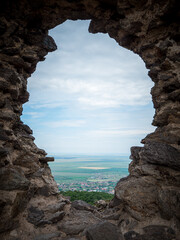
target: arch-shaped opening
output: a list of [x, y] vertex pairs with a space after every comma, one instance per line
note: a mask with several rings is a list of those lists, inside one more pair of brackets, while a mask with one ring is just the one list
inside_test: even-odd
[[[114, 1], [106, 0], [79, 1], [66, 0], [60, 1], [56, 0], [50, 1], [43, 0], [31, 1], [15, 1], [7, 0], [0, 2], [0, 44], [2, 48], [0, 52], [1, 65], [0, 78], [0, 153], [1, 161], [0, 178], [1, 182], [0, 189], [0, 211], [2, 215], [0, 223], [0, 238], [5, 239], [43, 239], [58, 237], [65, 239], [73, 237], [80, 239], [89, 238], [96, 239], [93, 232], [98, 232], [101, 239], [110, 238], [118, 239], [119, 231], [124, 239], [135, 238], [146, 239], [160, 237], [166, 239], [174, 239], [179, 237], [179, 168], [180, 150], [179, 109], [179, 41], [178, 8], [179, 2], [175, 0], [159, 1], [130, 0]], [[155, 84], [152, 90], [153, 103], [156, 110], [153, 123], [157, 127], [156, 131], [149, 135], [143, 140], [144, 146], [132, 148], [132, 161], [129, 168], [131, 174], [117, 183], [115, 195], [111, 205], [112, 209], [108, 208], [108, 212], [113, 214], [104, 216], [92, 212], [86, 208], [86, 213], [79, 211], [78, 206], [67, 201], [58, 193], [56, 185], [51, 175], [47, 162], [46, 153], [35, 145], [31, 129], [19, 120], [22, 113], [22, 104], [28, 101], [27, 80], [34, 71], [38, 62], [43, 60], [46, 54], [57, 49], [54, 42], [47, 31], [68, 19], [91, 19], [90, 32], [96, 33], [100, 32], [107, 33], [122, 46], [140, 55], [149, 70], [149, 75]], [[110, 226], [110, 231], [105, 232], [100, 229], [106, 229]], [[103, 220], [111, 221], [117, 226]]]
[[119, 46], [115, 41], [104, 34], [100, 34], [90, 35], [87, 30], [90, 21], [67, 21], [49, 32], [54, 39], [59, 49], [48, 56], [45, 62], [41, 63], [36, 72], [29, 81], [30, 101], [25, 105], [22, 119], [26, 123], [33, 129], [37, 144], [40, 148], [45, 149], [50, 155], [55, 156], [55, 162], [50, 164], [55, 179], [59, 185], [59, 190], [78, 190], [101, 191], [112, 192], [118, 180], [123, 177], [127, 176], [128, 170], [130, 151], [130, 147], [140, 145], [140, 140], [154, 130], [150, 125], [153, 114], [153, 110], [151, 102], [150, 90], [152, 83], [147, 75], [147, 70], [142, 60], [135, 54]]

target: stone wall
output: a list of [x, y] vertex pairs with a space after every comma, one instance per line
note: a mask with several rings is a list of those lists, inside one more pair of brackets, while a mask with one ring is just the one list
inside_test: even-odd
[[[180, 224], [180, 190], [179, 186], [180, 180], [180, 98], [179, 61], [180, 57], [178, 13], [178, 1], [174, 0], [157, 1], [153, 0], [58, 0], [38, 0], [34, 1], [22, 0], [1, 0], [0, 5], [0, 60], [0, 160], [0, 211], [1, 215], [0, 222], [0, 232], [1, 239], [13, 240], [40, 239], [68, 239], [68, 236], [75, 236], [79, 239], [106, 239], [102, 236], [92, 234], [97, 231], [101, 232], [102, 227], [108, 225], [106, 229], [117, 231], [112, 240], [119, 239], [131, 240], [160, 239], [178, 239]], [[116, 187], [114, 199], [111, 203], [109, 208], [102, 212], [86, 207], [75, 206], [58, 194], [58, 190], [47, 163], [50, 159], [46, 157], [46, 152], [35, 145], [31, 129], [20, 120], [23, 104], [28, 101], [27, 80], [35, 70], [37, 62], [45, 60], [45, 55], [49, 52], [56, 50], [56, 45], [54, 41], [48, 34], [48, 30], [62, 23], [68, 19], [91, 19], [89, 30], [92, 33], [102, 32], [107, 33], [122, 46], [140, 55], [149, 70], [149, 75], [154, 82], [154, 86], [151, 92], [155, 110], [153, 125], [157, 126], [157, 130], [142, 140], [144, 147], [132, 147], [131, 152], [132, 161], [129, 167], [129, 176], [119, 181]], [[101, 223], [97, 228], [93, 227], [96, 223]]]

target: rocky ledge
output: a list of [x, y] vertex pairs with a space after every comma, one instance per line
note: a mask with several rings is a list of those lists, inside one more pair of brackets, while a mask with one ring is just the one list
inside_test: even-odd
[[[50, 1], [42, 0], [1, 0], [0, 5], [0, 125], [0, 182], [0, 238], [4, 240], [35, 240], [62, 239], [114, 240], [118, 239], [127, 240], [178, 240], [180, 235], [180, 186], [180, 95], [179, 64], [180, 58], [178, 12], [179, 6], [178, 0], [168, 0], [162, 1], [146, 0], [54, 0]], [[55, 51], [57, 47], [54, 41], [48, 34], [48, 30], [62, 23], [68, 19], [91, 19], [89, 29], [90, 33], [107, 33], [121, 45], [139, 55], [144, 61], [154, 85], [151, 91], [155, 112], [153, 123], [157, 127], [155, 131], [142, 140], [144, 147], [133, 147], [131, 157], [132, 161], [129, 167], [129, 176], [119, 181], [116, 187], [113, 201], [104, 209], [96, 209], [82, 202], [71, 203], [59, 195], [57, 186], [48, 167], [48, 161], [53, 161], [53, 158], [46, 158], [46, 152], [35, 145], [31, 129], [20, 120], [23, 104], [28, 101], [27, 80], [35, 70], [38, 62], [45, 60], [45, 55], [49, 52]]]

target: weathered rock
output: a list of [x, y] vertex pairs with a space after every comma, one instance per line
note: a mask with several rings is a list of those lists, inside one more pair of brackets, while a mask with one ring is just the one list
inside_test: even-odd
[[49, 205], [46, 207], [46, 211], [51, 212], [49, 213], [54, 213], [58, 211], [61, 211], [65, 208], [63, 207], [67, 204], [65, 202], [61, 202], [53, 205]]
[[152, 240], [171, 240], [175, 238], [175, 232], [172, 228], [165, 226], [157, 225], [153, 226], [155, 225], [152, 225], [148, 226], [143, 228], [143, 229], [145, 233], [143, 236], [143, 240], [147, 239]]
[[106, 208], [108, 204], [107, 203], [105, 200], [97, 200], [99, 201], [95, 202], [96, 206], [102, 208]]
[[66, 238], [62, 238], [62, 240], [80, 240], [80, 238], [76, 238], [72, 237], [73, 238], [69, 237], [71, 238], [67, 237], [64, 237]]
[[109, 239], [118, 240], [123, 240], [123, 239], [122, 235], [118, 232], [118, 228], [116, 226], [109, 222], [104, 222], [97, 224], [90, 227], [86, 230], [86, 236], [88, 240], [111, 240]]
[[180, 196], [180, 189], [176, 187], [176, 188], [169, 186], [170, 187], [166, 187], [159, 189], [158, 196], [158, 200], [159, 204], [158, 204], [160, 211], [160, 215], [161, 213], [162, 217], [169, 220], [175, 216], [179, 219], [180, 219], [180, 200], [179, 202]]
[[89, 204], [84, 201], [80, 200], [76, 200], [72, 202], [72, 207], [78, 210], [95, 211], [93, 210], [97, 209], [93, 206]]
[[5, 148], [0, 147], [0, 157], [2, 157], [7, 156], [9, 152], [7, 152], [9, 151]]
[[26, 179], [22, 171], [22, 170], [16, 168], [8, 167], [4, 167], [0, 169], [0, 181], [1, 183], [0, 188], [1, 190], [5, 190], [9, 191], [18, 189], [21, 190], [27, 190], [29, 185], [29, 183], [28, 179]]
[[34, 240], [50, 240], [56, 237], [60, 237], [61, 234], [58, 232], [54, 232], [56, 233], [52, 233], [42, 234], [35, 237]]
[[80, 210], [82, 211], [77, 211], [69, 213], [69, 214], [68, 218], [64, 218], [62, 222], [58, 225], [58, 229], [62, 231], [68, 235], [78, 235], [79, 233], [84, 231], [85, 229], [91, 225], [96, 224], [100, 222], [101, 222], [101, 220], [93, 215], [94, 214], [88, 211], [84, 211]]
[[42, 157], [44, 158], [40, 158], [39, 161], [43, 163], [51, 162], [54, 161], [54, 157]]
[[63, 211], [59, 211], [55, 213], [47, 220], [53, 223], [55, 223], [61, 220], [62, 220], [65, 215], [65, 212]]
[[31, 206], [28, 210], [28, 215], [27, 220], [31, 223], [35, 225], [38, 225], [40, 221], [44, 218], [44, 212], [41, 210], [35, 207]]
[[38, 188], [37, 193], [39, 195], [45, 196], [46, 197], [50, 196], [51, 192], [51, 188], [50, 190], [49, 186], [45, 185], [45, 186]]
[[175, 233], [173, 229], [166, 226], [157, 225], [155, 226], [151, 225], [143, 228], [144, 232], [144, 234], [140, 234], [136, 232], [132, 231], [129, 232], [124, 235], [125, 239], [126, 240], [160, 240], [174, 240], [175, 238]]
[[[140, 220], [141, 218], [142, 217], [153, 214], [157, 211], [156, 198], [157, 200], [157, 190], [156, 181], [152, 178], [148, 176], [144, 176], [140, 178], [133, 177], [129, 177], [125, 179], [119, 181], [116, 186], [115, 191], [116, 198], [120, 199], [123, 204], [125, 204], [130, 214], [136, 219], [136, 218]], [[147, 197], [148, 194], [148, 199]]]
[[[160, 230], [161, 235], [166, 239], [171, 237], [168, 232], [172, 225], [176, 232], [176, 237], [180, 235], [179, 208], [179, 171], [180, 132], [179, 125], [180, 121], [179, 84], [179, 58], [180, 54], [178, 14], [179, 0], [154, 1], [136, 0], [105, 0], [81, 0], [75, 1], [65, 0], [61, 1], [57, 0], [49, 1], [42, 0], [32, 1], [8, 1], [0, 1], [0, 119], [0, 127], [4, 130], [0, 131], [0, 148], [1, 168], [0, 173], [2, 202], [1, 209], [3, 215], [0, 227], [3, 232], [0, 238], [9, 240], [12, 236], [8, 236], [10, 228], [16, 227], [17, 231], [22, 233], [21, 239], [25, 240], [34, 239], [34, 230], [28, 227], [35, 228], [37, 236], [43, 233], [43, 227], [48, 224], [48, 233], [54, 233], [58, 224], [63, 233], [62, 238], [69, 238], [82, 232], [89, 226], [100, 222], [103, 214], [86, 210], [78, 210], [81, 206], [71, 207], [69, 202], [63, 209], [56, 207], [61, 197], [58, 193], [58, 188], [47, 166], [46, 152], [38, 148], [34, 143], [31, 129], [23, 125], [20, 119], [22, 112], [22, 104], [28, 101], [29, 95], [27, 91], [27, 79], [35, 70], [38, 61], [43, 61], [46, 55], [57, 48], [55, 42], [48, 34], [48, 30], [62, 23], [68, 19], [91, 19], [89, 31], [93, 33], [101, 32], [107, 33], [121, 45], [139, 55], [144, 61], [146, 66], [149, 70], [149, 75], [155, 84], [151, 92], [155, 111], [153, 123], [158, 128], [142, 140], [146, 147], [132, 147], [131, 162], [129, 169], [130, 176], [121, 180], [117, 185], [114, 199], [109, 206], [116, 210], [111, 214], [105, 214], [106, 218], [110, 215], [111, 221], [118, 221], [119, 227], [123, 233], [128, 233], [129, 237], [149, 239], [153, 238], [158, 239], [158, 230], [153, 227], [146, 231], [142, 226], [148, 226], [150, 222], [160, 225], [167, 224], [167, 229]], [[53, 223], [48, 220], [52, 215], [63, 210], [66, 214], [61, 222]], [[20, 208], [21, 200], [23, 205], [30, 209], [33, 204], [38, 210], [32, 210], [29, 218], [34, 224], [27, 223], [26, 217], [27, 209]], [[46, 206], [53, 204], [52, 209], [48, 212]], [[121, 210], [119, 220], [116, 212]], [[65, 232], [71, 236], [65, 237]], [[40, 210], [40, 206], [44, 211]]]
[[0, 140], [3, 141], [7, 141], [11, 139], [7, 136], [6, 132], [1, 129], [0, 130]]
[[166, 166], [179, 170], [180, 170], [180, 152], [176, 149], [173, 147], [169, 145], [164, 143], [154, 142], [150, 141], [149, 143], [145, 144], [145, 145], [141, 150], [139, 154], [142, 160], [150, 163], [155, 164]]
[[141, 235], [138, 233], [134, 231], [130, 231], [124, 234], [124, 236], [125, 240], [142, 240], [142, 235]]

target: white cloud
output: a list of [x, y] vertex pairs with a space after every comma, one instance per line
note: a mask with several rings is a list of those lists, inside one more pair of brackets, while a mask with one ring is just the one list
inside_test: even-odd
[[[147, 82], [142, 80], [138, 80], [134, 81], [134, 79], [130, 81], [120, 78], [118, 80], [114, 79], [108, 81], [101, 79], [92, 79], [88, 81], [81, 79], [68, 79], [66, 80], [58, 78], [52, 78], [50, 81], [45, 79], [43, 84], [42, 89], [39, 95], [35, 97], [40, 104], [39, 106], [44, 107], [55, 107], [68, 104], [70, 101], [70, 104], [79, 104], [83, 107], [87, 108], [88, 107], [118, 107], [122, 105], [131, 105], [129, 106], [138, 105], [146, 105], [151, 101], [151, 97], [149, 93], [151, 82]], [[50, 82], [49, 87], [48, 87], [48, 81]], [[41, 100], [38, 99], [41, 97]], [[43, 103], [40, 102], [43, 100]]]
[[99, 137], [107, 137], [111, 136], [118, 135], [118, 137], [128, 136], [148, 134], [153, 131], [152, 130], [152, 129], [147, 130], [141, 129], [127, 129], [123, 130], [100, 130], [90, 131], [86, 133], [89, 135], [95, 135]]
[[56, 121], [44, 122], [43, 124], [51, 128], [67, 127], [80, 127], [86, 123], [86, 121], [82, 120], [65, 120], [61, 121]]
[[[26, 112], [30, 117], [25, 118], [30, 122], [28, 123], [34, 130], [35, 136], [40, 147], [52, 152], [86, 152], [90, 153], [101, 152], [128, 152], [131, 145], [139, 143], [142, 136], [154, 130], [150, 127], [151, 115], [153, 112], [150, 105], [151, 100], [150, 89], [153, 84], [149, 78], [143, 61], [135, 54], [127, 50], [122, 48], [113, 40], [106, 35], [98, 34], [94, 35], [87, 33], [87, 22], [76, 22], [67, 22], [58, 28], [51, 31], [50, 34], [56, 41], [59, 51], [48, 54], [46, 61], [38, 64], [37, 70], [29, 80], [30, 102], [24, 106], [28, 106]], [[41, 115], [41, 121], [38, 121]]]
[[28, 116], [29, 115], [32, 119], [36, 119], [42, 117], [44, 114], [41, 112], [29, 112], [31, 111], [24, 113]]
[[34, 100], [34, 105], [44, 107], [52, 108], [64, 105], [72, 104], [85, 108], [91, 107], [102, 108], [111, 107], [116, 108], [122, 105], [132, 106], [139, 105], [147, 105], [151, 100], [150, 89], [153, 85], [147, 74], [144, 63], [139, 56], [127, 50], [122, 48], [113, 40], [106, 35], [98, 34], [93, 35], [87, 34], [87, 23], [79, 22], [78, 24], [67, 22], [65, 28], [63, 24], [58, 31], [52, 30], [52, 34], [56, 39], [59, 51], [49, 54], [46, 61], [38, 65], [39, 70], [29, 81], [29, 88]]

